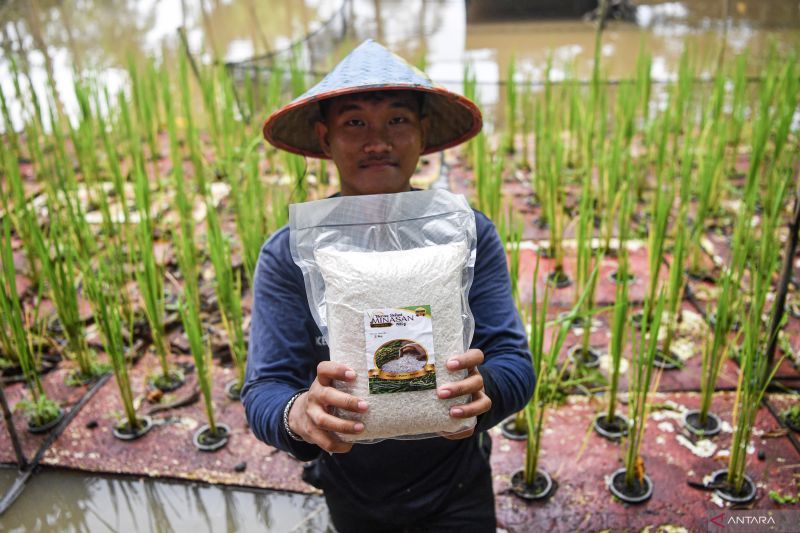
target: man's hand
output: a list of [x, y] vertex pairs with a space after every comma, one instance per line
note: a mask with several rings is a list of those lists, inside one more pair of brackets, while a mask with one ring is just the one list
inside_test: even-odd
[[367, 402], [337, 389], [333, 385], [334, 380], [351, 382], [356, 378], [355, 372], [347, 366], [330, 361], [323, 361], [318, 365], [316, 378], [308, 391], [299, 396], [290, 409], [288, 420], [290, 428], [307, 442], [312, 443], [331, 453], [346, 453], [352, 448], [352, 444], [341, 441], [334, 433], [358, 434], [364, 430], [363, 423], [339, 418], [331, 414], [335, 408], [341, 408], [357, 413], [367, 412]]
[[[465, 379], [444, 385], [437, 390], [438, 397], [444, 399], [456, 398], [460, 396], [471, 395], [471, 400], [463, 405], [451, 406], [449, 415], [454, 418], [467, 418], [483, 414], [491, 408], [492, 403], [490, 398], [485, 394], [483, 379], [476, 367], [484, 361], [484, 353], [478, 349], [471, 349], [464, 353], [450, 358], [447, 363], [447, 369], [452, 372], [464, 369], [468, 370]], [[460, 432], [448, 434], [442, 434], [443, 437], [453, 440], [466, 438], [474, 434], [474, 427]]]

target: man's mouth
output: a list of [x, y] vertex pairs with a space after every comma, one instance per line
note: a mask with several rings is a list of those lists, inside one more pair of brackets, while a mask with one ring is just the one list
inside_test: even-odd
[[359, 168], [379, 168], [389, 166], [396, 166], [396, 163], [390, 159], [380, 158], [382, 159], [370, 159], [364, 160], [359, 163]]

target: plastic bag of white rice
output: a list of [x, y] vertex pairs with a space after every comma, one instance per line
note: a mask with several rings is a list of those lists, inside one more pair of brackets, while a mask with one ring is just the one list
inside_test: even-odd
[[335, 416], [364, 422], [365, 430], [357, 435], [339, 434], [343, 441], [372, 442], [388, 438], [423, 438], [467, 429], [475, 425], [475, 418], [461, 419], [449, 417], [450, 406], [467, 402], [468, 396], [445, 400], [437, 398], [436, 387], [465, 378], [466, 370], [450, 372], [445, 365], [450, 356], [467, 351], [475, 328], [467, 301], [474, 270], [476, 238], [474, 215], [464, 197], [440, 190], [377, 195], [342, 197], [290, 206], [290, 238], [293, 258], [303, 272], [310, 310], [329, 345], [331, 359], [351, 367], [358, 375], [353, 383], [336, 382], [337, 387], [368, 402], [369, 410], [363, 414], [338, 409]]

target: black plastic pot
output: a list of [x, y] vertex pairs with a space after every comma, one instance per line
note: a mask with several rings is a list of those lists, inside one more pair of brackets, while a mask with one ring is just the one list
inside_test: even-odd
[[220, 423], [216, 424], [217, 430], [217, 435], [211, 435], [209, 424], [203, 425], [193, 434], [193, 443], [198, 450], [209, 452], [217, 451], [226, 445], [229, 439], [230, 433], [230, 427], [225, 424]]
[[511, 480], [511, 489], [514, 494], [523, 499], [528, 500], [540, 500], [550, 497], [554, 491], [553, 489], [554, 485], [552, 479], [548, 473], [542, 470], [537, 470], [533, 483], [529, 485], [525, 483], [524, 471], [520, 470], [513, 474]]
[[680, 359], [675, 352], [671, 350], [670, 357], [666, 357], [664, 353], [661, 349], [657, 349], [656, 353], [654, 357], [653, 365], [658, 368], [665, 370], [671, 370], [680, 368], [680, 365], [676, 362], [681, 360]]
[[64, 416], [64, 412], [62, 408], [59, 408], [58, 415], [52, 420], [43, 425], [37, 426], [32, 425], [29, 421], [26, 424], [26, 428], [30, 433], [39, 434], [47, 432], [56, 426], [60, 423]]
[[566, 273], [562, 270], [557, 270], [552, 272], [548, 273], [547, 278], [547, 282], [553, 286], [557, 289], [565, 288], [571, 285], [572, 281]]
[[611, 421], [607, 421], [607, 413], [600, 413], [593, 419], [593, 427], [596, 432], [603, 437], [610, 440], [615, 441], [620, 439], [627, 434], [628, 424], [629, 422], [627, 418], [619, 414], [615, 414]]
[[800, 423], [791, 418], [785, 414], [784, 414], [782, 418], [783, 418], [784, 424], [790, 429], [796, 432], [800, 433]]
[[744, 482], [742, 488], [741, 493], [737, 494], [733, 493], [732, 488], [727, 487], [727, 479], [728, 469], [720, 469], [711, 474], [710, 484], [715, 487], [715, 494], [727, 501], [736, 504], [743, 504], [751, 502], [756, 497], [756, 486], [752, 479], [748, 476], [744, 474]]
[[[716, 313], [711, 312], [708, 317], [709, 324], [713, 330], [716, 325]], [[731, 331], [736, 332], [740, 329], [741, 325], [740, 320], [736, 319], [731, 324]]]
[[689, 410], [683, 413], [682, 419], [683, 425], [691, 434], [701, 437], [709, 437], [718, 434], [721, 430], [721, 421], [718, 416], [708, 411], [705, 423], [702, 427], [699, 422], [700, 414], [700, 410]]
[[120, 425], [114, 425], [112, 428], [112, 433], [117, 439], [124, 440], [135, 440], [143, 436], [151, 430], [153, 426], [153, 422], [151, 417], [145, 415], [137, 419], [141, 422], [140, 427], [134, 430], [130, 429], [127, 424], [127, 420]]
[[641, 330], [644, 317], [642, 310], [637, 312], [630, 314], [630, 321], [637, 330]]
[[584, 351], [581, 345], [574, 345], [569, 349], [568, 354], [569, 358], [576, 364], [585, 368], [595, 368], [599, 366], [600, 360], [600, 353], [591, 347], [586, 351]]
[[[618, 270], [614, 270], [609, 274], [608, 279], [613, 283], [619, 283], [618, 276]], [[635, 280], [635, 275], [629, 272], [627, 276], [627, 283], [633, 283]]]
[[511, 416], [502, 423], [501, 427], [501, 431], [504, 437], [510, 440], [514, 440], [521, 441], [527, 439], [527, 427], [522, 431], [518, 431], [516, 427], [516, 423], [515, 416]]
[[170, 371], [168, 375], [159, 375], [151, 381], [152, 386], [165, 393], [174, 391], [181, 387], [185, 382], [185, 378], [182, 372], [176, 369]]
[[224, 391], [227, 397], [232, 400], [237, 401], [241, 401], [241, 388], [239, 385], [238, 379], [234, 379], [225, 383]]
[[608, 488], [612, 494], [624, 502], [634, 504], [642, 503], [646, 501], [652, 496], [653, 490], [653, 484], [649, 476], [645, 475], [642, 481], [635, 479], [633, 485], [629, 487], [625, 482], [625, 468], [620, 468], [613, 473], [609, 479], [608, 484]]

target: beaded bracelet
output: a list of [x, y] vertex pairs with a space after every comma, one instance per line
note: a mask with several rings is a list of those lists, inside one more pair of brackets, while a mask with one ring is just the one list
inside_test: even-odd
[[283, 424], [286, 431], [290, 438], [296, 441], [304, 441], [304, 439], [290, 428], [288, 417], [292, 406], [299, 396], [308, 391], [308, 389], [302, 389], [295, 394], [288, 402], [285, 407], [283, 413]]

